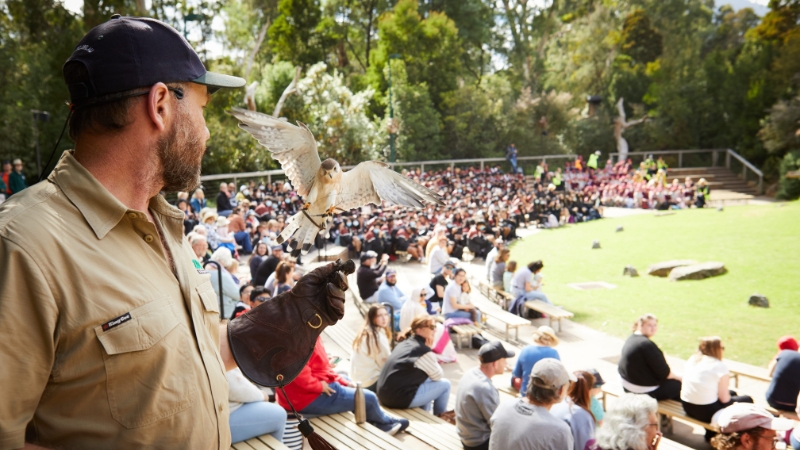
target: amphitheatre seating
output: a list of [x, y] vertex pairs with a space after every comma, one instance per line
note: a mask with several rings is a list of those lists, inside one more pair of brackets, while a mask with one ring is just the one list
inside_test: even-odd
[[396, 250], [395, 253], [397, 257], [397, 258], [396, 262], [401, 263], [406, 263], [411, 259], [411, 255], [408, 253], [409, 252]]
[[458, 436], [456, 427], [447, 422], [420, 408], [402, 409], [395, 409], [385, 408], [390, 414], [404, 418], [409, 420], [410, 424], [406, 432], [435, 448], [441, 450], [460, 450], [464, 448]]
[[352, 347], [356, 334], [354, 330], [341, 323], [337, 323], [336, 325], [328, 327], [323, 331], [330, 339], [344, 351], [348, 353], [345, 355], [340, 355], [345, 359], [349, 358], [349, 351]]
[[519, 342], [519, 327], [522, 326], [530, 325], [530, 321], [507, 311], [494, 302], [487, 301], [479, 296], [473, 296], [472, 299], [474, 304], [476, 305], [483, 315], [498, 321], [505, 325], [505, 340], [510, 343], [509, 336], [510, 330], [513, 328], [515, 332], [515, 339]]
[[561, 332], [561, 319], [568, 319], [574, 317], [574, 314], [561, 308], [551, 305], [540, 300], [530, 300], [524, 303], [527, 308], [547, 315], [551, 328], [553, 328], [553, 323], [554, 321], [558, 322], [558, 327], [557, 331]]
[[[514, 299], [513, 295], [505, 291], [496, 289], [485, 281], [478, 281], [477, 284], [479, 291], [488, 299], [501, 306], [505, 310], [507, 310], [509, 305]], [[475, 281], [473, 277], [473, 282]]]
[[753, 379], [770, 383], [772, 378], [769, 374], [767, 369], [762, 368], [739, 362], [726, 359], [724, 363], [730, 371], [733, 382], [735, 387], [739, 388], [739, 377], [744, 377]]
[[361, 298], [359, 290], [355, 273], [348, 276], [348, 288], [347, 292], [351, 295], [354, 303], [361, 314], [364, 318], [369, 308], [369, 305], [363, 302]]
[[471, 344], [471, 337], [476, 334], [480, 334], [481, 330], [480, 328], [474, 325], [468, 325], [456, 325], [451, 327], [451, 330], [455, 332], [457, 336], [457, 346], [460, 350], [462, 347], [462, 342], [464, 337], [469, 338], [468, 345]]
[[[658, 410], [659, 414], [672, 418], [677, 418], [687, 422], [695, 424], [710, 430], [715, 430], [716, 428], [710, 424], [699, 421], [686, 415], [682, 405], [679, 401], [671, 400], [663, 400], [658, 402]], [[607, 409], [606, 402], [606, 397], [609, 396], [619, 397], [625, 393], [621, 386], [613, 385], [606, 383], [603, 387], [603, 396], [601, 401], [605, 410]]]
[[353, 413], [346, 412], [337, 414], [322, 416], [310, 419], [312, 425], [317, 433], [338, 449], [369, 450], [375, 449], [404, 450], [409, 448], [406, 444], [367, 423], [356, 425]]
[[239, 443], [233, 444], [231, 448], [233, 450], [288, 450], [289, 448], [285, 445], [270, 435], [266, 434]]

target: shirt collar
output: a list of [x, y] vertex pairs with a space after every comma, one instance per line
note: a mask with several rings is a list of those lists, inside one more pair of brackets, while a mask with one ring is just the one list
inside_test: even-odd
[[[64, 153], [56, 167], [47, 179], [58, 185], [69, 199], [79, 210], [95, 233], [98, 239], [103, 239], [120, 221], [129, 210], [126, 206], [115, 197], [84, 167], [73, 156], [73, 150]], [[180, 210], [168, 204], [162, 196], [158, 195], [150, 200], [149, 207], [152, 211], [168, 218], [183, 220], [183, 215]]]

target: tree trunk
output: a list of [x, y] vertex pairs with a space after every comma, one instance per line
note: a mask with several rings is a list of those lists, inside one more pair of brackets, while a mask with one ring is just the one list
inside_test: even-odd
[[275, 108], [273, 113], [273, 117], [280, 118], [280, 113], [287, 97], [292, 94], [296, 92], [296, 88], [301, 72], [301, 67], [297, 66], [294, 78], [292, 82], [288, 85], [282, 94]]

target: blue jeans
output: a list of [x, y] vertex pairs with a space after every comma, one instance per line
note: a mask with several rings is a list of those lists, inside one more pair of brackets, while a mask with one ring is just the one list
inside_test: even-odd
[[552, 305], [552, 303], [545, 294], [539, 291], [532, 291], [526, 292], [515, 289], [512, 292], [515, 298], [519, 296], [524, 296], [526, 301], [531, 300], [540, 300], [544, 302]]
[[433, 403], [433, 414], [438, 415], [446, 411], [451, 385], [449, 380], [443, 378], [438, 381], [434, 381], [429, 378], [419, 386], [415, 395], [409, 406], [410, 408], [421, 407], [426, 411], [430, 412], [431, 408], [431, 403]]
[[[329, 384], [329, 387], [335, 391], [329, 396], [323, 393], [318, 396], [313, 402], [300, 411], [304, 416], [311, 417], [334, 414], [348, 411], [355, 412], [355, 388], [345, 387], [336, 382]], [[380, 407], [377, 397], [373, 391], [363, 390], [365, 396], [366, 414], [367, 421], [374, 424], [383, 424], [392, 422], [392, 418], [384, 413]]]
[[[459, 310], [444, 314], [444, 319], [457, 318], [461, 318], [472, 319], [472, 316], [470, 312], [465, 310]], [[475, 322], [480, 323], [481, 321], [481, 312], [476, 309], [475, 312], [476, 312], [475, 317]]]
[[229, 421], [232, 439], [232, 443], [240, 442], [265, 434], [270, 434], [279, 441], [283, 441], [285, 426], [287, 418], [287, 413], [283, 408], [276, 404], [263, 401], [258, 402], [246, 403], [231, 413]]
[[792, 432], [792, 434], [790, 436], [790, 442], [793, 449], [800, 449], [800, 441], [797, 441], [799, 440], [795, 438], [794, 432]]
[[250, 236], [247, 231], [241, 231], [234, 234], [235, 241], [242, 246], [242, 252], [245, 254], [250, 254], [253, 250]]

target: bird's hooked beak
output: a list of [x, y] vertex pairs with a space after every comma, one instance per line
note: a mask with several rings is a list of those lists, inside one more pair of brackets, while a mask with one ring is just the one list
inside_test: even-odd
[[332, 173], [330, 172], [328, 172], [329, 177], [332, 179]]

